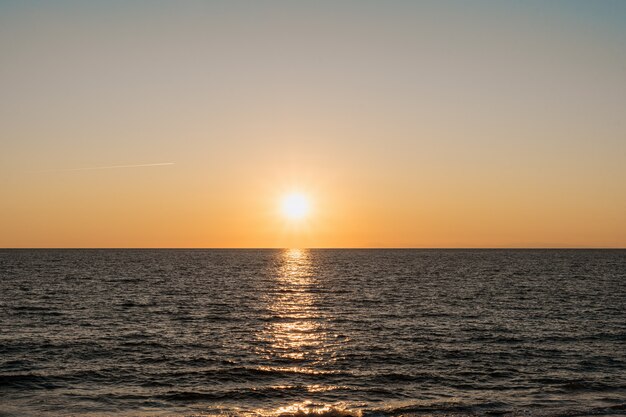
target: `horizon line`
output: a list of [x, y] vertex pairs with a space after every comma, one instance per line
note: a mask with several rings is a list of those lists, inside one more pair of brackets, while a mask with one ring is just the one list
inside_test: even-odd
[[40, 246], [42, 247], [0, 247], [0, 250], [288, 250], [292, 249], [309, 250], [626, 250], [626, 246], [509, 246], [462, 247], [394, 247], [356, 246], [352, 247], [348, 246], [344, 247], [260, 247], [151, 247], [147, 246], [137, 247], [62, 247], [56, 247], [52, 246], [48, 247]]

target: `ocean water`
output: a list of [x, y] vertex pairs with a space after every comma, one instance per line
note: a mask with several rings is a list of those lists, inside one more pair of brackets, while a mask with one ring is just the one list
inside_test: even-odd
[[626, 415], [626, 250], [1, 250], [0, 255], [0, 416], [91, 416], [292, 415], [541, 415]]

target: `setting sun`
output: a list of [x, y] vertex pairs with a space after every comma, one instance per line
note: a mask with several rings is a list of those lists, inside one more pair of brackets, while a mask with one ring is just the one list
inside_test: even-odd
[[310, 208], [308, 197], [300, 193], [292, 193], [283, 197], [281, 204], [281, 211], [284, 216], [290, 219], [295, 220], [301, 219], [305, 217], [309, 214]]

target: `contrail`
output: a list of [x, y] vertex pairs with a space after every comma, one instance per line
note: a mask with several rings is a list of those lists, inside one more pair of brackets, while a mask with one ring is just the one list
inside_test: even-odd
[[61, 172], [74, 171], [97, 170], [111, 169], [122, 168], [131, 168], [146, 167], [163, 166], [174, 165], [174, 162], [162, 162], [158, 163], [141, 164], [125, 165], [121, 165], [99, 166], [93, 167], [71, 168], [66, 168], [52, 169], [36, 171], [29, 171], [32, 172], [42, 173], [45, 172]]

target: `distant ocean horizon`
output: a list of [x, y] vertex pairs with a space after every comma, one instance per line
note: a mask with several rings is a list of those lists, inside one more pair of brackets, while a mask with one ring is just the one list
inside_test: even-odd
[[34, 249], [0, 249], [0, 416], [197, 416], [204, 415], [277, 416], [520, 415], [533, 416], [626, 415], [626, 249], [616, 248], [322, 248], [314, 249], [150, 248]]
[[34, 246], [32, 247], [0, 247], [1, 251], [40, 250], [83, 250], [87, 251], [100, 250], [244, 250], [242, 251], [251, 250], [514, 250], [609, 250], [626, 250], [626, 247], [614, 246], [491, 246], [485, 247], [479, 246], [475, 247], [471, 246], [439, 247], [431, 246], [356, 246], [336, 247], [332, 246], [306, 247], [287, 247], [279, 246], [273, 247], [269, 246], [265, 247], [163, 247], [138, 246], [120, 247], [39, 247]]

